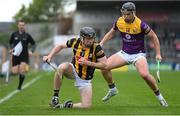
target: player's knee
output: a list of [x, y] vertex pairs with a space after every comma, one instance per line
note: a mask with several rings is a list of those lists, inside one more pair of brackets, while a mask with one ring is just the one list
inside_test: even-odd
[[68, 64], [67, 63], [63, 63], [59, 65], [59, 70], [63, 72], [67, 70], [68, 66]]
[[25, 66], [21, 66], [19, 69], [19, 73], [26, 73], [26, 67]]
[[140, 76], [144, 78], [145, 79], [148, 77], [149, 73], [147, 72], [142, 72], [144, 71], [140, 72]]

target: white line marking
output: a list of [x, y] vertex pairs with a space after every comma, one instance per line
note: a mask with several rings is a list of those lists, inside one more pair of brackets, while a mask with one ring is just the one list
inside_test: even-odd
[[[6, 96], [4, 98], [0, 99], [0, 104], [3, 103], [3, 102], [8, 100], [12, 97], [17, 93], [20, 91], [16, 90], [12, 92]], [[22, 88], [23, 89], [27, 88], [28, 87], [36, 81], [41, 78], [41, 76], [37, 76], [39, 77], [36, 77], [29, 82], [25, 84]]]

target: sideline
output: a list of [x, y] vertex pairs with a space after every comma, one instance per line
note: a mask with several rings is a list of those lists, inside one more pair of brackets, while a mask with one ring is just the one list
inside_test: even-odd
[[[0, 104], [4, 103], [3, 102], [8, 100], [12, 97], [19, 92], [21, 91], [18, 90], [16, 90], [10, 93], [6, 96], [4, 98], [0, 99]], [[43, 76], [39, 76], [33, 79], [29, 82], [27, 83], [23, 86], [22, 85], [22, 89], [24, 89], [28, 87], [41, 78]]]

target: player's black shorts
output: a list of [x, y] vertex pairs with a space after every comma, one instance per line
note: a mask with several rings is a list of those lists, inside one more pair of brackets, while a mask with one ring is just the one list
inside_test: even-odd
[[29, 64], [29, 57], [30, 56], [26, 55], [15, 56], [13, 54], [12, 59], [12, 66], [14, 66], [18, 65], [22, 62], [24, 62], [28, 64]]

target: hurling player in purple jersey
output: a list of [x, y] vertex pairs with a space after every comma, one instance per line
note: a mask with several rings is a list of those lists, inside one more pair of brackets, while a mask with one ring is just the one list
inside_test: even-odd
[[[140, 75], [146, 82], [153, 91], [155, 94], [158, 100], [162, 106], [167, 107], [168, 105], [161, 93], [159, 89], [155, 79], [149, 72], [148, 65], [145, 52], [144, 40], [144, 36], [147, 35], [150, 39], [154, 45], [154, 47], [156, 54], [156, 60], [162, 60], [159, 41], [157, 36], [151, 28], [144, 22], [136, 16], [135, 12], [136, 8], [134, 3], [130, 2], [128, 2], [123, 4], [121, 10], [122, 16], [117, 19], [110, 31], [106, 33], [106, 34], [103, 38], [100, 43], [101, 46], [106, 42], [111, 39], [112, 39], [116, 32], [119, 32], [122, 38], [123, 45], [121, 50], [108, 58], [107, 63], [107, 70], [102, 70], [102, 73], [105, 79], [107, 80], [112, 78], [112, 75], [110, 71], [112, 69], [124, 66], [125, 65], [134, 64], [137, 70]], [[114, 94], [110, 89], [107, 94], [102, 100], [105, 101], [109, 100]]]

